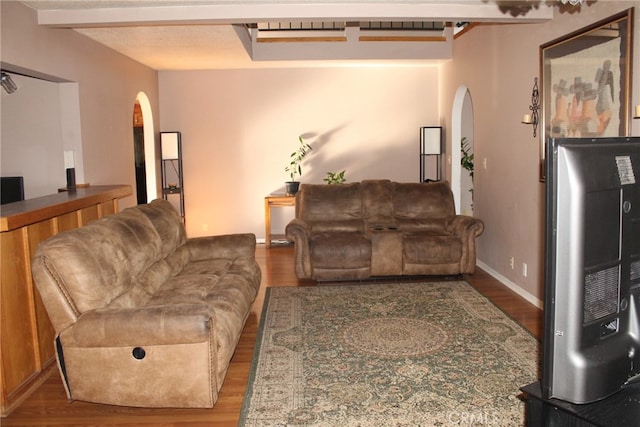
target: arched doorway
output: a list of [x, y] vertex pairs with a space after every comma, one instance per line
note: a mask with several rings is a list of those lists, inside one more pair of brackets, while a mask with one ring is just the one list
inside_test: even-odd
[[473, 118], [473, 106], [471, 97], [468, 88], [463, 85], [458, 88], [455, 95], [452, 109], [451, 152], [451, 186], [454, 197], [454, 201], [456, 208], [458, 214], [462, 214], [472, 215], [473, 211], [473, 181], [469, 172], [461, 166], [462, 154], [462, 148], [463, 138], [466, 142], [466, 147], [469, 154], [473, 154], [474, 137]]
[[139, 92], [134, 103], [133, 125], [136, 178], [136, 192], [138, 205], [158, 198], [156, 156], [153, 121], [153, 117], [149, 100], [144, 92]]
[[144, 146], [144, 122], [140, 105], [138, 101], [134, 104], [133, 123], [134, 157], [136, 184], [136, 196], [137, 204], [145, 204], [148, 200], [147, 196], [146, 173], [146, 166]]

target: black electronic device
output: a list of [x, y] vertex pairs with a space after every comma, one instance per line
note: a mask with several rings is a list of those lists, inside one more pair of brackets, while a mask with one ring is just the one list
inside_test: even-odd
[[19, 176], [12, 177], [0, 177], [0, 194], [1, 204], [5, 204], [24, 200], [24, 186], [23, 177]]
[[542, 384], [543, 398], [554, 398], [577, 404], [594, 402], [613, 394], [640, 377], [640, 137], [617, 137], [613, 138], [552, 138], [548, 140], [545, 163], [547, 174], [546, 186], [545, 277]]

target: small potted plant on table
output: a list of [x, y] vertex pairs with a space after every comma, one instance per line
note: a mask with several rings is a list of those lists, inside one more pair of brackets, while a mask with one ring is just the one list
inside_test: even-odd
[[326, 177], [322, 180], [324, 181], [328, 184], [341, 184], [345, 182], [346, 181], [345, 174], [345, 170], [343, 170], [339, 172], [327, 172], [327, 173]]
[[290, 181], [285, 182], [285, 186], [287, 195], [293, 195], [297, 193], [300, 182], [295, 179], [302, 175], [301, 163], [304, 158], [312, 149], [310, 145], [304, 141], [303, 137], [301, 135], [298, 137], [299, 145], [297, 150], [292, 153], [290, 157], [290, 161], [289, 165], [285, 167], [285, 171], [289, 173]]

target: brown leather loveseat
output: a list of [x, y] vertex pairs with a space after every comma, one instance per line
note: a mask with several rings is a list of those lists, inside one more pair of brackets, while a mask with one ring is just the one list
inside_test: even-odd
[[300, 279], [330, 280], [363, 279], [375, 276], [427, 275], [454, 275], [474, 272], [476, 263], [475, 240], [484, 230], [483, 221], [473, 217], [456, 215], [452, 193], [447, 182], [419, 183], [400, 183], [387, 180], [368, 180], [360, 182], [335, 185], [321, 184], [303, 184], [296, 196], [296, 217], [286, 226], [286, 236], [295, 243], [295, 272]]
[[255, 235], [248, 234], [187, 238], [182, 220], [168, 201], [156, 200], [95, 221], [83, 227], [61, 233], [43, 242], [38, 248], [32, 264], [33, 277], [55, 330], [58, 365], [69, 399], [119, 405], [147, 407], [212, 407], [216, 401], [230, 361], [260, 284], [261, 272], [255, 260]]

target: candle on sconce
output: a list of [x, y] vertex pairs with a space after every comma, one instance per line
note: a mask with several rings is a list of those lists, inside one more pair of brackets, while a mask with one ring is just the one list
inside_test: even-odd
[[72, 150], [67, 150], [69, 151], [64, 151], [64, 159], [65, 169], [75, 168], [74, 167], [74, 151]]
[[522, 123], [529, 124], [533, 123], [532, 122], [531, 115], [529, 114], [524, 114], [522, 118]]

